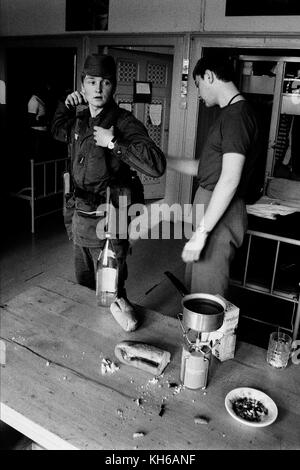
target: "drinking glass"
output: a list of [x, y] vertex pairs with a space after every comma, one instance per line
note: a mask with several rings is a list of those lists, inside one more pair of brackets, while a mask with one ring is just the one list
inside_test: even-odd
[[291, 352], [292, 338], [288, 334], [279, 331], [271, 333], [268, 346], [267, 355], [267, 360], [268, 364], [278, 369], [283, 369], [287, 366], [289, 358]]

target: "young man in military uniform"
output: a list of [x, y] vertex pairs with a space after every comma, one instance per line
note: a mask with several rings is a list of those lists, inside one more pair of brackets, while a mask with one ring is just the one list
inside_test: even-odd
[[[74, 244], [76, 278], [79, 284], [95, 289], [95, 276], [96, 264], [100, 250], [104, 247], [105, 240], [99, 238], [96, 232], [97, 225], [100, 219], [96, 212], [97, 207], [106, 201], [107, 187], [111, 188], [112, 198], [124, 188], [131, 190], [131, 200], [136, 201], [135, 187], [133, 183], [133, 169], [152, 177], [160, 177], [164, 173], [166, 164], [164, 155], [149, 136], [144, 125], [126, 110], [119, 108], [113, 98], [116, 87], [116, 65], [113, 56], [92, 54], [88, 56], [85, 61], [81, 79], [82, 84], [81, 89], [68, 95], [64, 103], [60, 103], [53, 120], [52, 133], [56, 139], [69, 143], [71, 158], [71, 175], [74, 188], [73, 196], [69, 202], [74, 201], [74, 210], [71, 227], [69, 232]], [[119, 277], [117, 307], [122, 310], [132, 312], [132, 307], [126, 297], [125, 282], [127, 275], [126, 257], [129, 246], [128, 240], [116, 237], [113, 241], [119, 264]], [[77, 106], [87, 104], [87, 108], [76, 112]]]

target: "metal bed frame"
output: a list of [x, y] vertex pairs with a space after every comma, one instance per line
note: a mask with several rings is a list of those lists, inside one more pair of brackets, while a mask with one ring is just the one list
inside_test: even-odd
[[[39, 218], [59, 211], [63, 209], [63, 172], [67, 171], [69, 158], [65, 158], [55, 159], [46, 161], [36, 162], [32, 158], [30, 161], [30, 186], [22, 188], [19, 192], [12, 192], [9, 194], [13, 197], [29, 201], [31, 210], [31, 233], [35, 233], [35, 220]], [[36, 213], [36, 204], [41, 200], [52, 197], [61, 194], [62, 196], [62, 202], [61, 207], [37, 214]], [[39, 179], [39, 183], [42, 183], [42, 188], [40, 189], [37, 188], [37, 172], [39, 168], [42, 168], [42, 182]]]
[[[277, 269], [279, 252], [281, 244], [284, 243], [296, 246], [300, 246], [300, 240], [285, 237], [253, 230], [247, 230], [248, 240], [245, 241], [246, 245], [246, 258], [244, 268], [243, 279], [240, 281], [231, 278], [231, 284], [238, 287], [257, 292], [288, 301], [293, 302], [296, 310], [293, 316], [293, 326], [291, 332], [294, 340], [296, 340], [298, 335], [300, 323], [300, 292], [288, 292], [277, 289], [274, 288]], [[276, 241], [276, 249], [273, 266], [271, 283], [270, 287], [260, 285], [253, 282], [248, 282], [247, 279], [250, 255], [251, 255], [251, 246], [253, 237], [258, 237]]]

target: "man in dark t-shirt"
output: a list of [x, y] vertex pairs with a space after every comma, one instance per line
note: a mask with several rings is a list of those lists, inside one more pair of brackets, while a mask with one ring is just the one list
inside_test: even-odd
[[[192, 292], [203, 292], [222, 295], [226, 297], [229, 281], [230, 264], [237, 248], [241, 245], [247, 228], [246, 197], [259, 153], [258, 149], [259, 139], [258, 125], [254, 112], [249, 104], [240, 93], [233, 81], [234, 72], [230, 60], [224, 56], [220, 54], [201, 58], [197, 63], [192, 73], [199, 93], [199, 98], [208, 107], [217, 105], [221, 108], [219, 115], [210, 128], [201, 154], [197, 160], [168, 158], [168, 166], [173, 169], [197, 177], [198, 188], [193, 202], [194, 230], [192, 237], [185, 245], [182, 254], [183, 261], [187, 263], [186, 278]], [[196, 208], [204, 207], [204, 214], [200, 222], [196, 221]]]
[[213, 191], [220, 177], [222, 170], [222, 159], [224, 154], [231, 153], [237, 153], [244, 156], [245, 160], [239, 184], [236, 191], [236, 195], [246, 200], [249, 188], [249, 183], [254, 172], [256, 160], [259, 155], [258, 148], [258, 131], [256, 119], [252, 109], [248, 102], [243, 99], [236, 101], [231, 104], [223, 107], [217, 119], [210, 128], [205, 145], [201, 154], [199, 161], [197, 183], [208, 190]]

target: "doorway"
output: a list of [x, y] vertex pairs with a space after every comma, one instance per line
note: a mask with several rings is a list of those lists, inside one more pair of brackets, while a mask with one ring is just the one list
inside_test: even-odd
[[[27, 105], [30, 98], [40, 84], [45, 83], [51, 85], [51, 97], [49, 113], [50, 119], [54, 112], [58, 101], [69, 90], [73, 90], [75, 81], [77, 48], [41, 47], [14, 47], [7, 49], [6, 54], [7, 60], [6, 64], [7, 88], [7, 112], [6, 116], [7, 122], [6, 126], [7, 130], [6, 136], [7, 142], [6, 148], [9, 153], [8, 166], [7, 170], [9, 177], [9, 190], [16, 189], [23, 183], [24, 170], [28, 168], [28, 161], [31, 157], [27, 153]], [[60, 158], [67, 155], [67, 149], [66, 144], [55, 143], [54, 147], [57, 154], [52, 158]], [[15, 174], [14, 168], [18, 168], [18, 178]]]
[[[221, 50], [224, 55], [231, 59], [233, 64], [235, 73], [234, 82], [243, 95], [251, 105], [255, 112], [260, 132], [260, 141], [257, 150], [259, 154], [256, 164], [255, 171], [251, 179], [248, 190], [246, 202], [251, 205], [262, 196], [265, 182], [265, 169], [269, 144], [269, 135], [272, 113], [272, 109], [274, 98], [272, 89], [268, 90], [266, 86], [258, 86], [257, 89], [250, 90], [243, 82], [243, 65], [245, 62], [245, 57], [250, 53], [255, 54], [252, 50], [233, 48], [204, 47], [202, 50], [202, 57], [206, 57], [212, 54], [217, 53]], [[196, 158], [201, 159], [201, 155], [208, 131], [211, 125], [216, 119], [221, 111], [219, 106], [208, 108], [200, 102], [198, 109], [198, 116], [196, 138], [196, 148], [195, 152]], [[258, 62], [257, 70], [254, 71], [261, 80], [259, 83], [268, 83], [269, 79], [274, 80], [272, 69], [276, 63], [272, 62]], [[198, 185], [196, 179], [193, 180], [193, 197], [195, 193]], [[257, 59], [259, 57], [256, 50]]]
[[[142, 50], [142, 51], [116, 47], [114, 48], [105, 48], [107, 53], [111, 55], [115, 58], [117, 66], [117, 91], [115, 95], [115, 99], [119, 106], [127, 109], [133, 113], [136, 118], [143, 122], [150, 136], [156, 144], [166, 155], [168, 148], [169, 125], [172, 79], [173, 55]], [[165, 173], [161, 178], [153, 178], [140, 173], [139, 176], [144, 187], [144, 192], [145, 200], [152, 200], [164, 198], [165, 193], [166, 177]], [[151, 94], [149, 100], [136, 100], [134, 94], [134, 87], [136, 82], [151, 85]], [[104, 52], [102, 47], [99, 52]]]

